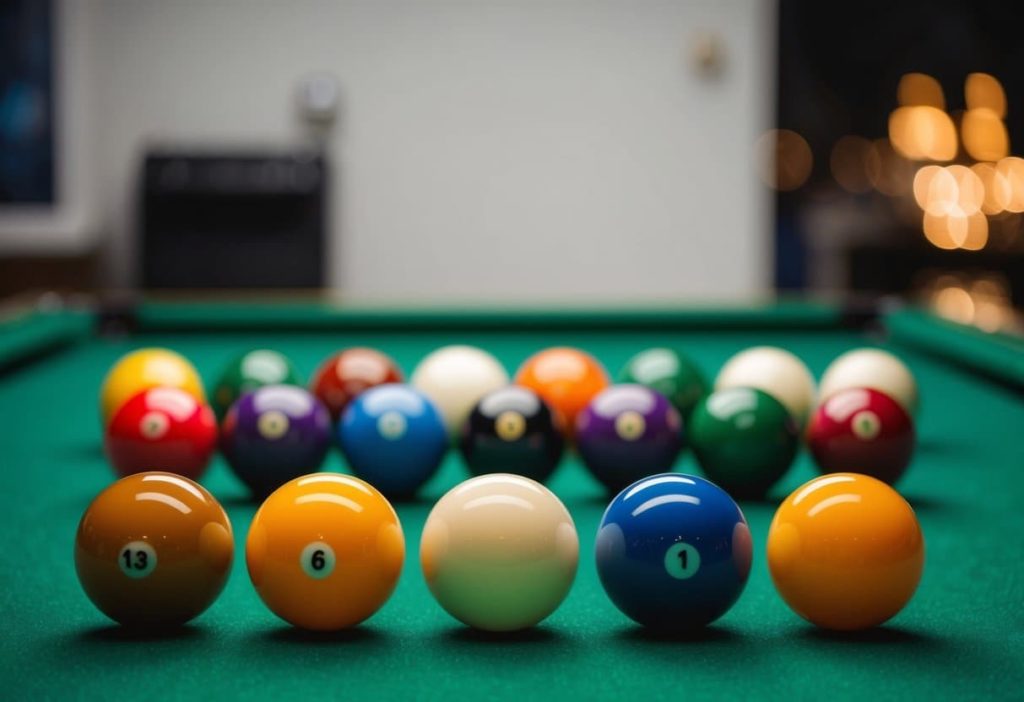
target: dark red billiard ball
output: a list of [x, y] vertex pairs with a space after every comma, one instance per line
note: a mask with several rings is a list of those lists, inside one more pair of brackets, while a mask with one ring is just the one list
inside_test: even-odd
[[374, 349], [362, 347], [353, 347], [334, 354], [322, 363], [310, 383], [310, 390], [328, 409], [333, 421], [337, 422], [346, 407], [355, 397], [369, 388], [388, 383], [403, 383], [403, 375], [401, 369], [389, 356]]
[[116, 473], [121, 476], [147, 471], [167, 471], [196, 480], [206, 468], [217, 444], [217, 425], [212, 409], [183, 390], [170, 387], [154, 387], [135, 394], [117, 410], [105, 433], [104, 442], [106, 454]]
[[808, 427], [807, 442], [816, 463], [822, 473], [851, 472], [865, 474], [892, 484], [900, 478], [910, 463], [915, 443], [915, 430], [911, 418], [898, 402], [882, 392], [866, 388], [852, 388], [835, 393], [817, 408]]

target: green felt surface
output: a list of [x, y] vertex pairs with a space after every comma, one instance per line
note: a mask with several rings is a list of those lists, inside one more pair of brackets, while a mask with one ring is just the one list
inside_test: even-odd
[[[815, 474], [805, 453], [767, 502], [742, 503], [755, 539], [755, 561], [749, 585], [737, 605], [706, 633], [689, 641], [653, 637], [629, 622], [605, 597], [595, 574], [592, 547], [606, 498], [576, 460], [566, 460], [549, 483], [574, 515], [582, 545], [578, 579], [563, 606], [539, 628], [510, 638], [475, 634], [449, 618], [431, 598], [418, 568], [419, 533], [433, 501], [467, 474], [454, 454], [416, 502], [397, 506], [407, 537], [407, 565], [392, 600], [361, 628], [335, 636], [309, 636], [285, 626], [264, 608], [247, 579], [241, 548], [254, 507], [219, 457], [203, 481], [224, 503], [233, 521], [239, 550], [231, 578], [221, 598], [191, 626], [174, 635], [127, 635], [95, 610], [78, 587], [71, 556], [75, 527], [90, 499], [112, 479], [101, 452], [96, 402], [101, 375], [120, 354], [141, 345], [166, 345], [190, 356], [207, 379], [214, 379], [224, 363], [250, 347], [271, 346], [289, 355], [307, 376], [324, 356], [342, 346], [367, 343], [392, 354], [408, 372], [425, 353], [444, 343], [472, 343], [494, 352], [510, 369], [543, 345], [572, 344], [591, 351], [614, 371], [636, 351], [652, 345], [677, 345], [689, 352], [711, 378], [730, 354], [754, 344], [779, 344], [801, 355], [818, 375], [838, 353], [867, 342], [860, 334], [835, 328], [745, 330], [722, 324], [712, 330], [597, 329], [469, 331], [463, 326], [399, 331], [385, 325], [313, 332], [155, 333], [78, 344], [0, 378], [0, 468], [3, 474], [0, 508], [5, 537], [0, 544], [0, 696], [17, 699], [114, 697], [208, 699], [241, 697], [374, 699], [381, 696], [423, 699], [606, 699], [633, 696], [688, 699], [797, 698], [1019, 698], [1024, 682], [1024, 577], [1019, 539], [1024, 501], [1024, 403], [1018, 393], [929, 355], [898, 348], [919, 378], [923, 400], [916, 460], [900, 487], [918, 511], [928, 545], [925, 575], [915, 600], [889, 626], [858, 636], [834, 636], [815, 630], [790, 612], [771, 586], [763, 554], [767, 528], [776, 504], [785, 494]], [[324, 469], [344, 470], [342, 459], [333, 452]], [[677, 468], [696, 472], [692, 455], [686, 453]]]

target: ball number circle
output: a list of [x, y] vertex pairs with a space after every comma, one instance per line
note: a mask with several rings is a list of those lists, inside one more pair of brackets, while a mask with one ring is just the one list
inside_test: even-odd
[[336, 562], [336, 555], [334, 550], [328, 543], [317, 541], [304, 546], [299, 556], [299, 561], [303, 571], [308, 577], [319, 580], [327, 577], [333, 573]]
[[158, 563], [157, 551], [145, 541], [135, 540], [124, 545], [120, 550], [119, 566], [125, 575], [134, 579], [139, 579], [147, 577], [153, 573]]
[[502, 364], [491, 354], [479, 348], [463, 345], [452, 345], [437, 349], [422, 359], [415, 369], [410, 379], [410, 384], [430, 398], [440, 412], [449, 435], [455, 436], [476, 404], [483, 396], [508, 384], [509, 376]]
[[579, 541], [573, 520], [560, 500], [540, 483], [521, 476], [508, 474], [488, 474], [469, 479], [449, 491], [433, 508], [424, 527], [420, 552], [421, 567], [430, 591], [441, 606], [455, 618], [474, 628], [491, 631], [514, 631], [534, 626], [554, 612], [568, 594], [577, 570]]
[[602, 518], [595, 547], [598, 576], [609, 598], [623, 613], [642, 625], [654, 628], [683, 631], [705, 626], [722, 616], [736, 601], [746, 585], [752, 560], [752, 542], [749, 528], [741, 510], [723, 490], [702, 478], [681, 474], [662, 474], [643, 479], [626, 488], [612, 500]]
[[922, 575], [925, 549], [922, 531], [912, 508], [895, 490], [880, 480], [862, 474], [838, 473], [819, 477], [799, 487], [780, 505], [771, 523], [767, 540], [767, 560], [772, 579], [783, 600], [801, 617], [823, 628], [837, 630], [860, 630], [878, 626], [897, 614], [912, 598]]

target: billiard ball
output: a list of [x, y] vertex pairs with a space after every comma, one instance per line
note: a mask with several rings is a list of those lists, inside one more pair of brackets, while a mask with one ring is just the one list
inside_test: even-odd
[[356, 397], [345, 410], [336, 431], [341, 448], [351, 468], [356, 475], [372, 484], [386, 496], [394, 498], [411, 497], [437, 470], [449, 445], [448, 436], [439, 412], [427, 396], [410, 386], [401, 384], [385, 384], [371, 388]]
[[389, 383], [401, 383], [404, 379], [403, 373], [393, 359], [381, 352], [374, 349], [362, 347], [352, 347], [332, 355], [321, 364], [310, 384], [310, 389], [329, 410], [333, 421], [339, 420], [347, 405], [358, 395], [369, 388]]
[[554, 612], [569, 592], [577, 570], [579, 542], [575, 526], [566, 508], [552, 492], [536, 481], [512, 474], [489, 474], [471, 478], [452, 489], [438, 501], [428, 516], [422, 535], [420, 557], [423, 573], [431, 593], [446, 611], [461, 622], [477, 629], [498, 632], [521, 630], [536, 625]]
[[795, 490], [779, 507], [770, 526], [767, 541], [767, 560], [772, 579], [783, 600], [799, 615], [817, 626], [833, 630], [862, 630], [880, 625], [896, 615], [912, 598], [922, 574], [924, 559], [924, 539], [913, 509], [893, 488], [872, 477], [851, 473], [837, 473], [816, 478]]
[[212, 409], [181, 389], [170, 387], [156, 387], [141, 391], [122, 405], [114, 415], [104, 434], [105, 452], [116, 473], [122, 476], [145, 471], [168, 471], [196, 480], [206, 468], [217, 444], [217, 425]]
[[808, 426], [807, 443], [816, 464], [822, 473], [857, 472], [867, 474], [892, 485], [900, 478], [909, 464], [914, 450], [915, 436], [913, 421], [900, 404], [882, 392], [866, 388], [848, 388], [831, 395], [815, 412]]
[[109, 370], [103, 381], [100, 392], [100, 408], [102, 424], [105, 428], [118, 408], [137, 393], [148, 388], [162, 386], [180, 388], [194, 397], [200, 402], [206, 403], [205, 392], [199, 374], [188, 360], [176, 352], [162, 348], [143, 348], [124, 355]]
[[464, 345], [453, 345], [437, 349], [422, 359], [411, 376], [411, 385], [430, 397], [441, 413], [449, 436], [454, 438], [476, 403], [486, 394], [508, 384], [509, 380], [508, 373], [496, 358], [482, 349]]
[[691, 359], [675, 349], [658, 347], [645, 350], [632, 357], [621, 370], [618, 378], [620, 383], [637, 383], [648, 387], [666, 396], [679, 412], [682, 418], [686, 420], [699, 400], [708, 393], [708, 383], [702, 372]]
[[609, 377], [606, 370], [596, 358], [581, 350], [568, 347], [553, 347], [541, 351], [528, 358], [518, 369], [515, 380], [516, 384], [533, 390], [544, 400], [556, 415], [568, 438], [574, 435], [576, 417], [598, 393], [609, 385]]
[[849, 351], [836, 358], [826, 369], [821, 379], [819, 390], [819, 398], [823, 401], [840, 391], [850, 388], [869, 388], [883, 392], [896, 401], [912, 416], [917, 412], [919, 401], [917, 384], [911, 371], [899, 358], [888, 352], [875, 348], [862, 348]]
[[607, 594], [616, 607], [639, 624], [656, 629], [683, 632], [705, 626], [725, 614], [741, 595], [748, 578], [752, 560], [752, 536], [742, 511], [726, 492], [705, 479], [682, 474], [663, 474], [648, 477], [626, 488], [612, 500], [602, 518], [596, 540], [596, 559], [599, 578]]
[[232, 360], [224, 369], [213, 391], [212, 396], [214, 409], [218, 417], [223, 417], [234, 402], [243, 394], [264, 386], [280, 384], [302, 385], [301, 378], [290, 360], [279, 352], [268, 349], [255, 349], [247, 352]]
[[85, 512], [78, 527], [74, 551], [76, 571], [83, 590], [101, 612], [123, 625], [156, 627], [181, 625], [205, 611], [220, 594], [230, 573], [234, 550], [231, 524], [222, 507], [203, 487], [185, 477], [161, 472], [145, 472], [122, 478], [102, 491]]
[[277, 489], [261, 504], [252, 521], [246, 543], [246, 560], [249, 576], [261, 600], [278, 617], [299, 628], [318, 631], [333, 631], [355, 626], [369, 617], [382, 607], [395, 588], [403, 565], [405, 550], [404, 537], [398, 517], [388, 500], [371, 485], [355, 477], [332, 473], [320, 473], [295, 478]]
[[231, 407], [222, 424], [221, 447], [229, 466], [256, 496], [264, 496], [290, 479], [318, 470], [324, 459], [331, 442], [330, 416], [325, 407], [305, 389], [288, 385], [271, 385], [246, 393]]
[[703, 473], [711, 480], [738, 497], [761, 497], [790, 469], [799, 447], [799, 430], [793, 417], [776, 398], [761, 390], [741, 387], [714, 391], [700, 402], [693, 412], [688, 428], [688, 439]]
[[510, 473], [520, 475], [542, 482], [550, 476], [561, 459], [565, 444], [564, 437], [555, 423], [554, 415], [536, 393], [523, 387], [510, 385], [485, 395], [476, 406], [463, 426], [459, 443], [461, 453], [471, 473], [478, 475], [489, 473]]
[[576, 448], [586, 467], [609, 491], [614, 493], [646, 476], [670, 471], [683, 445], [683, 428], [679, 413], [663, 395], [642, 385], [624, 384], [609, 387], [597, 394], [576, 419]]
[[815, 401], [815, 385], [813, 377], [806, 366], [797, 356], [781, 348], [763, 346], [748, 349], [733, 356], [723, 366], [715, 380], [714, 389], [719, 390], [737, 387], [753, 387], [769, 393], [781, 402], [794, 417], [800, 426], [804, 426]]

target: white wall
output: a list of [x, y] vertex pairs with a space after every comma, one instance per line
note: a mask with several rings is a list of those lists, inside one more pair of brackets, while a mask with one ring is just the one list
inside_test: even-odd
[[[344, 103], [341, 121], [329, 144], [335, 170], [330, 280], [350, 297], [450, 300], [745, 298], [765, 290], [770, 279], [769, 200], [750, 166], [753, 140], [769, 123], [774, 56], [774, 7], [757, 0], [689, 2], [393, 2], [90, 0], [96, 67], [97, 143], [101, 214], [112, 235], [112, 281], [127, 282], [132, 185], [141, 151], [146, 143], [288, 145], [304, 134], [292, 103], [297, 78], [312, 70], [330, 70], [340, 78]], [[699, 73], [691, 53], [700, 32], [720, 35], [725, 52], [724, 69], [716, 79]]]

